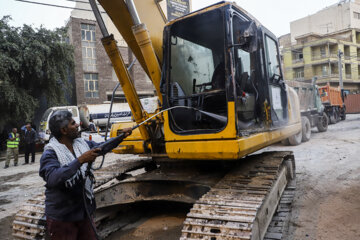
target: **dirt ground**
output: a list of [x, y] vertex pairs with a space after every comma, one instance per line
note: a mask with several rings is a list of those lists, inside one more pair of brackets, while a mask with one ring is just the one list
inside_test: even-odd
[[347, 240], [360, 239], [360, 115], [348, 115], [346, 120], [329, 126], [328, 131], [324, 133], [318, 133], [316, 129], [312, 133], [311, 140], [296, 147], [273, 146], [268, 149], [285, 149], [294, 151], [297, 168], [297, 188], [292, 210], [292, 214], [289, 231], [290, 235], [289, 239], [329, 240], [338, 239]]
[[[285, 147], [281, 145], [276, 145], [266, 148], [265, 151], [276, 150], [294, 150], [297, 168], [297, 188], [293, 206], [288, 239], [305, 240], [309, 239], [328, 240], [338, 239], [347, 240], [360, 239], [360, 114], [346, 116], [347, 120], [329, 126], [328, 132], [318, 133], [316, 129], [313, 130], [311, 140], [296, 147]], [[27, 199], [40, 193], [44, 190], [44, 183], [38, 175], [39, 161], [40, 155], [36, 155], [36, 164], [24, 165], [3, 169], [5, 162], [0, 162], [0, 227], [1, 239], [11, 239], [11, 223], [17, 210]], [[107, 238], [112, 240], [119, 239], [135, 240], [142, 239], [176, 239], [180, 235], [181, 225], [186, 211], [175, 212], [171, 217], [161, 214], [145, 218], [141, 221], [126, 227], [123, 231], [114, 233]], [[111, 154], [108, 162], [115, 161], [119, 156]], [[24, 162], [23, 158], [19, 158], [20, 165]]]

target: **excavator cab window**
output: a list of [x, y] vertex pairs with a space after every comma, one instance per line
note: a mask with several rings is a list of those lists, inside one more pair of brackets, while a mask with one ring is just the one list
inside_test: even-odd
[[227, 125], [227, 101], [225, 85], [226, 80], [225, 65], [225, 34], [223, 16], [223, 12], [219, 10], [197, 15], [175, 23], [170, 27], [167, 54], [169, 54], [168, 77], [167, 81], [168, 89], [167, 103], [169, 107], [178, 106], [183, 106], [183, 108], [177, 108], [169, 111], [170, 121], [170, 125], [173, 131], [182, 134], [204, 133], [217, 132], [222, 130]]
[[249, 130], [257, 127], [258, 120], [256, 117], [256, 106], [259, 95], [258, 91], [255, 86], [256, 84], [255, 69], [256, 65], [257, 43], [257, 31], [255, 23], [247, 20], [238, 15], [234, 15], [232, 20], [233, 24], [233, 35], [234, 57], [234, 69], [236, 96], [235, 100], [236, 104], [237, 123], [237, 127], [240, 131], [245, 130]]
[[265, 51], [266, 59], [266, 64], [269, 88], [270, 103], [271, 109], [271, 118], [273, 126], [278, 126], [282, 125], [286, 123], [288, 119], [287, 100], [287, 96], [284, 82], [282, 76], [280, 66], [279, 50], [277, 46], [277, 42], [271, 37], [267, 34], [264, 34]]

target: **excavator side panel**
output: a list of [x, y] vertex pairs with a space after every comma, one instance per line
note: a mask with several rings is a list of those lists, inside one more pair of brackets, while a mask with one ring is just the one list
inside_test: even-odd
[[164, 126], [164, 131], [166, 139], [166, 153], [170, 159], [186, 159], [209, 160], [231, 160], [238, 159], [293, 135], [299, 132], [301, 128], [299, 101], [295, 91], [288, 87], [289, 94], [288, 98], [289, 124], [286, 126], [268, 131], [241, 137], [237, 137], [235, 128], [234, 103], [232, 102], [228, 102], [228, 118], [229, 122], [224, 130], [218, 133], [208, 134], [186, 135], [179, 135], [171, 131], [169, 124], [169, 114], [165, 113], [164, 116], [165, 121]]
[[204, 134], [199, 134], [183, 135], [177, 134], [173, 131], [171, 130], [170, 125], [170, 117], [168, 112], [164, 112], [164, 129], [165, 141], [167, 142], [187, 140], [189, 141], [200, 140], [223, 139], [235, 139], [236, 137], [236, 126], [235, 122], [236, 118], [234, 112], [235, 114], [235, 107], [234, 102], [228, 102], [228, 121], [226, 127], [221, 131], [216, 133]]

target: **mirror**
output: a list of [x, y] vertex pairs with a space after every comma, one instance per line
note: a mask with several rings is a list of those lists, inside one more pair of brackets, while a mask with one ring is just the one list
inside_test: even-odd
[[257, 49], [257, 27], [255, 22], [253, 21], [244, 22], [244, 21], [237, 17], [234, 17], [233, 22], [234, 45], [235, 46], [241, 46], [241, 48], [249, 52], [255, 52]]

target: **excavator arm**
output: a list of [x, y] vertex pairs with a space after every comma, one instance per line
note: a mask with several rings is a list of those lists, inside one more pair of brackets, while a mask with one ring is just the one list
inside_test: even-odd
[[[127, 3], [123, 0], [99, 0], [99, 2], [109, 16], [136, 57], [150, 78], [148, 69], [145, 63], [145, 56], [142, 55], [140, 47], [136, 40], [132, 30], [134, 23], [128, 8]], [[163, 30], [166, 23], [166, 18], [161, 8], [160, 3], [162, 1], [146, 0], [135, 0], [134, 2], [140, 21], [145, 24], [149, 33], [152, 45], [159, 62], [161, 65], [162, 59], [162, 52]]]
[[[160, 101], [160, 106], [162, 103], [162, 97], [160, 91], [160, 82], [161, 74], [160, 67], [162, 59], [162, 33], [166, 20], [159, 4], [159, 1], [143, 0], [139, 0], [135, 1], [131, 0], [124, 1], [120, 0], [115, 1], [111, 0], [100, 0], [99, 2], [108, 14], [119, 31], [137, 58], [150, 79], [151, 79], [153, 83]], [[119, 67], [114, 65], [114, 68]]]

